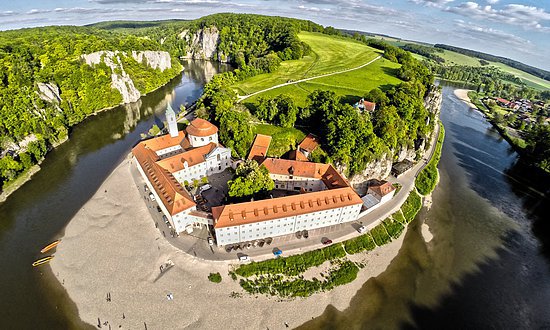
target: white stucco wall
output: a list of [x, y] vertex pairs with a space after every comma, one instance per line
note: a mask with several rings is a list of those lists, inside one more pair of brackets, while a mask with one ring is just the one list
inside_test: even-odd
[[227, 227], [215, 229], [217, 245], [225, 245], [265, 238], [291, 234], [301, 230], [310, 230], [357, 220], [362, 204], [358, 204], [350, 206], [343, 207], [289, 217], [284, 217], [277, 219], [257, 222], [236, 226]]
[[192, 147], [197, 147], [204, 146], [212, 142], [218, 144], [218, 134], [216, 133], [214, 134], [209, 136], [203, 137], [199, 137], [192, 135], [188, 134], [188, 138], [190, 142]]

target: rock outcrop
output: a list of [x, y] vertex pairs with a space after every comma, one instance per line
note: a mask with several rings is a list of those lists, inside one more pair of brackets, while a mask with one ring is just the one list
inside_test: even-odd
[[[111, 86], [119, 91], [122, 97], [123, 103], [129, 103], [137, 101], [141, 97], [141, 93], [135, 86], [131, 78], [126, 72], [119, 56], [127, 56], [126, 52], [112, 51], [99, 51], [89, 54], [85, 54], [80, 57], [90, 66], [96, 65], [102, 62], [106, 64], [111, 70]], [[154, 69], [159, 69], [163, 71], [171, 67], [171, 58], [168, 52], [161, 51], [132, 51], [132, 57], [138, 62], [147, 65]]]
[[190, 34], [189, 30], [184, 30], [179, 36], [179, 38], [184, 40], [188, 46], [186, 55], [184, 58], [192, 59], [215, 60], [226, 63], [230, 61], [230, 58], [226, 55], [218, 51], [219, 37], [219, 30], [214, 26], [210, 27], [197, 30], [194, 34]]
[[59, 88], [55, 83], [44, 83], [38, 82], [37, 84], [38, 90], [38, 94], [41, 99], [47, 102], [54, 103], [54, 102], [59, 103], [61, 100]]
[[162, 51], [132, 51], [132, 56], [138, 63], [146, 64], [150, 67], [154, 69], [159, 69], [163, 71], [172, 67], [171, 60], [169, 53]]
[[133, 81], [124, 69], [120, 57], [121, 53], [125, 57], [124, 53], [117, 51], [100, 51], [89, 54], [85, 54], [81, 56], [89, 66], [98, 65], [101, 62], [105, 63], [111, 70], [111, 86], [119, 91], [122, 97], [124, 103], [128, 103], [137, 101], [140, 98], [141, 94], [134, 85]]

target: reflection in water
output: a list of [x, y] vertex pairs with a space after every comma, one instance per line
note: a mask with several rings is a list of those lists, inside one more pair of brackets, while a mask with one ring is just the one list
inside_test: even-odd
[[[0, 275], [0, 329], [55, 329], [82, 328], [75, 308], [63, 289], [48, 271], [50, 267], [32, 268], [31, 263], [40, 256], [39, 250], [47, 243], [62, 235], [63, 229], [71, 218], [91, 197], [105, 179], [140, 139], [140, 134], [147, 131], [155, 122], [161, 126], [167, 102], [171, 101], [174, 109], [178, 109], [181, 103], [192, 102], [200, 96], [205, 80], [196, 79], [210, 76], [212, 68], [203, 73], [193, 72], [203, 67], [195, 65], [191, 68], [184, 64], [185, 71], [165, 86], [146, 96], [136, 103], [120, 106], [108, 111], [101, 112], [73, 128], [69, 140], [51, 152], [42, 164], [42, 168], [29, 182], [25, 184], [0, 205], [0, 259], [4, 267]], [[227, 66], [214, 65], [214, 69], [229, 70]]]
[[[406, 234], [402, 249], [383, 274], [366, 282], [353, 299], [348, 309], [342, 312], [329, 307], [322, 316], [303, 325], [303, 329], [393, 328], [406, 327], [433, 328], [523, 328], [549, 326], [550, 314], [546, 304], [550, 299], [549, 262], [538, 254], [539, 241], [548, 242], [548, 224], [534, 228], [538, 240], [531, 235], [530, 224], [548, 213], [548, 180], [530, 186], [528, 179], [532, 176], [532, 170], [521, 169], [516, 161], [517, 156], [503, 140], [494, 132], [477, 111], [469, 110], [466, 105], [454, 97], [452, 89], [447, 87], [444, 91], [444, 99], [441, 117], [447, 132], [440, 165], [441, 180], [433, 195], [434, 204], [429, 211], [423, 209]], [[421, 236], [421, 224], [425, 220], [435, 238], [427, 244]]]

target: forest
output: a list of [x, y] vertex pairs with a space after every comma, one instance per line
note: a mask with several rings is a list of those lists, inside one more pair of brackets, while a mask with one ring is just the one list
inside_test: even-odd
[[[40, 161], [51, 146], [64, 141], [68, 136], [70, 128], [98, 110], [122, 103], [121, 94], [111, 86], [111, 69], [103, 63], [91, 67], [81, 59], [81, 55], [103, 50], [117, 50], [123, 52], [146, 50], [162, 50], [161, 45], [152, 40], [130, 35], [123, 35], [88, 27], [72, 27], [49, 27], [0, 32], [0, 150], [3, 156], [0, 160], [0, 187], [13, 180], [32, 166]], [[119, 54], [125, 70], [132, 79], [137, 89], [143, 94], [151, 91], [165, 84], [181, 71], [181, 65], [174, 59], [172, 68], [162, 71], [137, 63], [132, 57]], [[48, 84], [59, 89], [59, 98], [49, 102], [40, 97], [37, 84]], [[33, 142], [20, 150], [15, 145], [26, 138], [30, 138]]]

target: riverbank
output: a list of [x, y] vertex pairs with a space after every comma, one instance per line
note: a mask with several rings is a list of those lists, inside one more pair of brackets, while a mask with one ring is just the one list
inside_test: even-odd
[[[352, 298], [366, 280], [383, 272], [397, 254], [403, 242], [404, 234], [398, 239], [371, 252], [354, 255], [354, 261], [363, 262], [367, 266], [361, 269], [356, 280], [349, 284], [304, 299], [284, 300], [275, 297], [255, 296], [244, 293], [239, 284], [227, 275], [233, 261], [203, 261], [179, 250], [166, 241], [149, 216], [144, 216], [148, 211], [131, 176], [130, 159], [125, 159], [111, 174], [92, 197], [73, 218], [66, 228], [64, 237], [51, 264], [52, 271], [76, 304], [82, 320], [95, 326], [106, 321], [115, 329], [118, 325], [131, 328], [141, 328], [145, 324], [150, 328], [182, 328], [186, 327], [220, 329], [241, 329], [245, 319], [248, 328], [286, 329], [285, 322], [291, 327], [297, 326], [321, 314], [329, 304], [341, 310], [348, 307]], [[207, 278], [208, 274], [218, 272], [222, 275], [222, 284], [211, 283]], [[159, 268], [170, 259], [175, 265], [162, 273]], [[173, 294], [173, 300], [166, 299], [169, 293]], [[112, 301], [106, 301], [107, 293]]]
[[142, 98], [162, 88], [182, 74], [184, 70], [183, 65], [181, 70], [177, 74], [164, 84], [146, 93], [141, 95], [139, 99], [135, 102], [129, 103], [119, 103], [119, 104], [97, 110], [91, 113], [81, 120], [80, 122], [69, 128], [68, 135], [60, 141], [54, 142], [41, 160], [26, 171], [21, 173], [17, 178], [9, 182], [6, 188], [0, 192], [0, 203], [4, 202], [8, 197], [27, 182], [31, 180], [33, 175], [40, 171], [40, 164], [45, 160], [49, 153], [69, 140], [70, 133], [73, 128], [83, 122], [90, 117], [95, 116], [103, 112], [112, 110], [118, 107], [126, 105], [130, 106], [141, 101]]
[[469, 92], [473, 90], [465, 89], [455, 89], [454, 91], [454, 95], [459, 99], [464, 102], [469, 106], [473, 108], [477, 108], [475, 104], [473, 104], [468, 95], [468, 91]]

